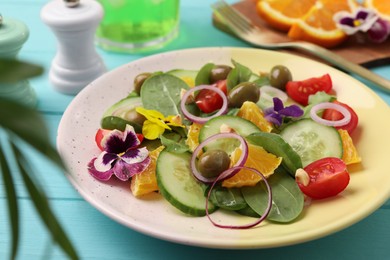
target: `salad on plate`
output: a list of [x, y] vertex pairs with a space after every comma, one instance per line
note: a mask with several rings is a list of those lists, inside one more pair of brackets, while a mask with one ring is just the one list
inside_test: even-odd
[[[265, 219], [273, 223], [287, 223], [296, 220], [313, 199], [318, 200], [336, 196], [347, 188], [350, 180], [348, 165], [361, 163], [361, 159], [355, 147], [352, 134], [358, 125], [358, 117], [353, 108], [339, 100], [332, 87], [332, 75], [310, 75], [306, 79], [297, 81], [286, 66], [277, 64], [269, 71], [255, 72], [233, 59], [229, 65], [208, 63], [197, 70], [174, 69], [169, 71], [143, 72], [134, 78], [134, 90], [106, 110], [101, 117], [100, 127], [95, 136], [97, 150], [88, 164], [88, 172], [96, 179], [103, 182], [113, 178], [129, 183], [129, 188], [134, 196], [141, 199], [149, 193], [159, 192], [171, 205], [186, 214], [194, 216], [207, 216], [213, 225], [223, 228], [242, 229], [256, 226]], [[252, 217], [254, 222], [241, 225], [231, 225], [213, 219], [212, 213], [219, 210]]]

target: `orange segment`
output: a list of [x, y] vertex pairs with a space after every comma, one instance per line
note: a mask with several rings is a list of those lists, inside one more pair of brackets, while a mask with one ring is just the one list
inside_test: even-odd
[[260, 0], [257, 5], [257, 11], [262, 18], [270, 24], [273, 28], [287, 32], [290, 28], [295, 22], [306, 14], [314, 4], [317, 0], [302, 0], [298, 1], [292, 0]]
[[163, 149], [164, 149], [164, 146], [159, 146], [159, 147], [149, 153], [150, 157], [151, 157], [151, 161], [149, 165], [142, 173], [136, 174], [136, 175], [132, 177], [130, 187], [132, 192], [134, 196], [139, 197], [141, 196], [158, 190], [156, 175], [156, 163], [158, 156]]
[[[355, 0], [270, 0], [260, 0], [257, 5], [257, 10], [260, 16], [273, 27], [284, 31], [288, 31], [288, 36], [294, 40], [299, 40], [308, 41], [328, 48], [333, 47], [343, 42], [348, 37], [342, 30], [337, 28], [333, 18], [334, 14], [340, 11], [345, 11], [352, 12], [358, 5]], [[374, 2], [379, 0], [370, 0]]]
[[241, 107], [238, 112], [237, 115], [238, 116], [245, 119], [249, 120], [257, 126], [258, 126], [261, 131], [266, 132], [271, 132], [273, 128], [272, 124], [265, 119], [262, 111], [255, 103], [248, 101], [246, 101]]
[[[279, 166], [283, 159], [267, 152], [266, 150], [259, 146], [253, 145], [248, 143], [248, 150], [249, 148], [248, 158], [245, 164], [245, 166], [254, 168], [261, 172], [265, 177], [269, 176], [274, 173], [274, 170]], [[261, 180], [260, 176], [254, 172], [243, 169], [236, 174], [232, 177], [223, 181], [222, 186], [230, 188], [234, 187], [253, 186]], [[240, 157], [242, 150], [237, 147], [231, 155], [231, 165], [234, 165]]]
[[306, 15], [300, 20], [293, 24], [288, 33], [289, 37], [295, 40], [300, 40], [309, 41], [327, 48], [333, 47], [343, 42], [348, 37], [342, 30], [337, 28], [332, 16], [338, 12], [345, 10], [351, 13], [356, 6], [352, 0], [322, 0], [317, 2]]
[[195, 149], [199, 144], [199, 133], [202, 126], [203, 125], [196, 123], [192, 123], [194, 124], [191, 124], [188, 131], [187, 138], [185, 143], [189, 146], [190, 150], [193, 152]]
[[369, 8], [373, 9], [377, 12], [379, 13], [379, 14], [382, 18], [387, 20], [390, 21], [390, 1], [388, 0], [366, 0], [365, 2], [364, 0], [364, 5]]
[[359, 163], [361, 162], [361, 158], [358, 153], [355, 146], [354, 147], [353, 141], [348, 132], [348, 131], [341, 129], [338, 130], [338, 131], [342, 140], [343, 152], [342, 160], [344, 161], [346, 165], [355, 164], [355, 163]]

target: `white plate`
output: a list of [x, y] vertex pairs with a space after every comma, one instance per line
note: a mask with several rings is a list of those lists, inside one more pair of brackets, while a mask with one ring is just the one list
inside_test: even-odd
[[[100, 77], [80, 92], [66, 110], [59, 126], [57, 142], [58, 149], [69, 168], [68, 177], [74, 186], [86, 200], [103, 213], [119, 223], [145, 234], [162, 239], [179, 243], [212, 248], [267, 248], [295, 244], [319, 238], [343, 229], [364, 218], [381, 206], [390, 196], [390, 176], [388, 172], [388, 150], [390, 146], [390, 138], [383, 138], [384, 133], [390, 133], [390, 109], [375, 93], [353, 78], [333, 68], [311, 60], [287, 54], [263, 50], [244, 48], [201, 48], [170, 52], [147, 57], [122, 66]], [[362, 165], [350, 168], [351, 176], [350, 184], [344, 192], [335, 198], [316, 202], [304, 210], [300, 218], [292, 223], [283, 225], [266, 222], [255, 228], [247, 230], [227, 230], [214, 227], [206, 217], [193, 217], [182, 214], [156, 194], [140, 199], [134, 198], [129, 189], [129, 183], [123, 183], [113, 180], [107, 183], [96, 181], [87, 173], [87, 163], [99, 153], [95, 145], [94, 136], [104, 110], [114, 103], [128, 94], [132, 88], [133, 77], [142, 72], [167, 71], [173, 69], [198, 69], [209, 61], [218, 64], [231, 64], [231, 58], [249, 67], [255, 72], [268, 71], [275, 65], [282, 64], [288, 67], [296, 80], [329, 73], [332, 78], [339, 100], [347, 103], [356, 110], [360, 118], [360, 124], [353, 137], [357, 142], [357, 148], [363, 159]], [[212, 215], [240, 224], [254, 220], [241, 216], [227, 216], [219, 212]]]

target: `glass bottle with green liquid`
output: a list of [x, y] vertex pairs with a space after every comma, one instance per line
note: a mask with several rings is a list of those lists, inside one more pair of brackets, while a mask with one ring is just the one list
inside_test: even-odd
[[111, 51], [134, 53], [154, 50], [164, 46], [177, 36], [179, 23], [179, 0], [98, 0], [103, 7], [105, 13], [104, 17], [99, 26], [96, 33], [96, 41], [98, 45], [104, 49]]

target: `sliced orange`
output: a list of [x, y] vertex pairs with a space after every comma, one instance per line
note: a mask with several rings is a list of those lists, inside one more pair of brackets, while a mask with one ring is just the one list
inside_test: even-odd
[[294, 0], [260, 0], [257, 5], [257, 11], [262, 18], [270, 24], [273, 28], [287, 32], [290, 28], [295, 22], [303, 17], [311, 8], [315, 4], [316, 0], [302, 0], [298, 1]]
[[374, 9], [382, 18], [387, 20], [390, 21], [390, 1], [388, 0], [365, 0], [364, 3], [365, 6], [369, 8]]
[[192, 124], [191, 124], [188, 130], [187, 138], [185, 143], [189, 146], [190, 150], [193, 152], [195, 149], [199, 144], [199, 133], [202, 126], [202, 124], [194, 123]]
[[159, 146], [159, 147], [149, 153], [150, 158], [151, 156], [151, 161], [148, 167], [142, 172], [133, 176], [131, 180], [130, 188], [134, 196], [139, 197], [141, 196], [158, 190], [156, 175], [156, 162], [158, 157], [160, 153], [164, 148], [164, 146]]
[[257, 126], [258, 126], [261, 131], [266, 132], [271, 132], [273, 128], [272, 124], [265, 119], [264, 116], [263, 112], [255, 103], [248, 101], [246, 101], [241, 107], [238, 112], [237, 116], [248, 120], [255, 124]]
[[[248, 143], [248, 157], [245, 166], [254, 168], [261, 172], [265, 177], [269, 176], [273, 174], [275, 169], [279, 166], [282, 161], [282, 157], [278, 157], [273, 154], [267, 152], [266, 150], [259, 146], [253, 145]], [[222, 186], [230, 188], [234, 187], [253, 186], [261, 180], [261, 176], [251, 171], [243, 169], [236, 174], [232, 177], [223, 181]], [[231, 155], [231, 165], [234, 165], [240, 157], [242, 152], [241, 148], [236, 148]]]
[[354, 145], [353, 141], [348, 132], [348, 131], [341, 129], [338, 130], [338, 131], [342, 140], [343, 152], [342, 160], [344, 161], [346, 165], [355, 164], [355, 163], [359, 163], [361, 162], [361, 158], [358, 153], [356, 148]]
[[288, 31], [288, 35], [291, 39], [296, 40], [308, 41], [328, 48], [336, 46], [346, 40], [347, 36], [341, 29], [338, 29], [333, 19], [334, 14], [340, 11], [345, 11], [352, 12], [358, 5], [355, 0], [274, 0], [260, 0], [257, 5], [258, 12], [262, 18], [275, 28]]

